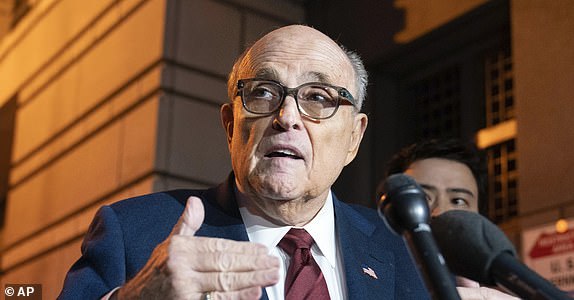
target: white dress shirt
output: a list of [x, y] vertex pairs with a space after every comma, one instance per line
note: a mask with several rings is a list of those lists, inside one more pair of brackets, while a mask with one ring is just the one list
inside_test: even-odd
[[[311, 249], [313, 257], [319, 266], [325, 278], [331, 299], [347, 299], [346, 291], [345, 276], [339, 243], [336, 232], [333, 203], [331, 191], [330, 190], [325, 204], [311, 222], [302, 227], [312, 236], [315, 242]], [[250, 213], [245, 206], [245, 201], [237, 190], [235, 192], [238, 202], [241, 215], [250, 241], [262, 244], [268, 247], [270, 254], [280, 258], [280, 276], [279, 281], [276, 285], [267, 287], [265, 289], [270, 300], [284, 300], [284, 283], [290, 260], [290, 257], [277, 245], [283, 237], [293, 226], [279, 226], [274, 224], [259, 216]]]

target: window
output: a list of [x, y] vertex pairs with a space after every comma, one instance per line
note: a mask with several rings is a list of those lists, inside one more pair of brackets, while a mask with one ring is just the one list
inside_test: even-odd
[[[518, 215], [518, 205], [517, 192], [518, 178], [516, 144], [514, 137], [508, 140], [486, 147], [488, 170], [488, 192], [487, 213], [489, 218], [496, 223], [504, 222]], [[484, 61], [485, 75], [486, 128], [493, 127], [515, 118], [515, 112], [513, 88], [513, 66], [511, 52], [509, 47], [505, 47], [486, 56]]]
[[487, 213], [489, 218], [496, 223], [507, 221], [518, 214], [517, 192], [518, 176], [516, 159], [517, 155], [515, 144], [515, 139], [512, 139], [489, 147], [485, 149], [487, 154], [488, 168], [488, 198]]
[[485, 60], [485, 89], [487, 114], [486, 115], [486, 126], [492, 126], [513, 118], [515, 117], [513, 87], [513, 83], [512, 60], [509, 49], [505, 49], [488, 56]]
[[416, 119], [421, 121], [417, 125], [417, 136], [420, 138], [425, 138], [443, 136], [449, 136], [454, 137], [459, 136], [460, 122], [460, 83], [459, 76], [460, 72], [458, 66], [453, 66], [415, 83], [410, 92], [414, 95], [415, 99], [416, 115]]

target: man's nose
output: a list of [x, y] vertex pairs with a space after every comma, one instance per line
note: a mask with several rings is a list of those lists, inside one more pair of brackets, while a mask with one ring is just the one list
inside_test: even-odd
[[441, 196], [437, 197], [435, 205], [432, 209], [432, 216], [435, 216], [445, 212], [451, 209], [449, 205], [449, 203], [450, 199], [444, 195], [439, 195]]
[[280, 108], [278, 113], [276, 114], [275, 119], [273, 123], [275, 127], [280, 126], [282, 130], [296, 129], [301, 126], [301, 116], [297, 106], [296, 100], [290, 95], [287, 95]]
[[431, 216], [437, 216], [443, 212], [444, 212], [443, 208], [441, 206], [443, 199], [441, 199], [442, 195], [439, 194], [435, 196], [434, 200], [429, 202], [429, 207]]
[[435, 217], [441, 214], [442, 212], [440, 208], [438, 207], [434, 207], [436, 208], [431, 208], [431, 216], [434, 217]]

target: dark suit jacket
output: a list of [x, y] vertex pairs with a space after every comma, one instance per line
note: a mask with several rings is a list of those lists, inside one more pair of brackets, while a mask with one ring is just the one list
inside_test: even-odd
[[[111, 205], [102, 207], [95, 216], [82, 245], [82, 256], [71, 268], [67, 275], [59, 299], [98, 299], [114, 288], [122, 285], [133, 277], [145, 264], [156, 246], [167, 238], [183, 211], [187, 199], [191, 194], [202, 198], [205, 209], [205, 220], [196, 235], [223, 238], [248, 242], [248, 237], [234, 197], [233, 186], [234, 179], [231, 175], [228, 181], [215, 188], [204, 190], [177, 190], [146, 195], [121, 201]], [[428, 294], [404, 243], [402, 238], [390, 232], [374, 210], [358, 206], [352, 206], [339, 201], [334, 197], [334, 205], [336, 228], [340, 240], [343, 257], [348, 299], [429, 299]], [[378, 279], [373, 278], [362, 270], [369, 267], [375, 272]], [[268, 299], [264, 289], [262, 299]]]

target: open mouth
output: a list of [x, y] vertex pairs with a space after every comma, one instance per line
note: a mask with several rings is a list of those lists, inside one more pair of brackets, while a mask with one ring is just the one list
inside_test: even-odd
[[276, 150], [266, 154], [265, 157], [269, 158], [284, 157], [294, 159], [303, 159], [302, 157], [295, 152], [291, 150], [287, 149], [284, 149], [280, 150]]

